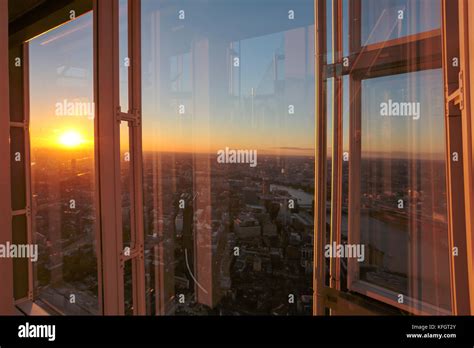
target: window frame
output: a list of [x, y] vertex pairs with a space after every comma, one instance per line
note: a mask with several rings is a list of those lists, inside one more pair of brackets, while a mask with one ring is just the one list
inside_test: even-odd
[[[442, 59], [443, 25], [438, 29], [413, 34], [382, 42], [361, 46], [361, 0], [350, 0], [349, 5], [349, 23], [349, 59], [351, 63], [349, 67], [343, 67], [342, 62], [342, 33], [341, 12], [342, 0], [334, 0], [333, 4], [332, 21], [333, 55], [335, 62], [331, 64], [325, 62], [326, 44], [325, 40], [327, 28], [324, 20], [326, 0], [316, 0], [318, 9], [316, 15], [319, 23], [316, 59], [324, 80], [333, 77], [335, 81], [333, 104], [333, 152], [331, 186], [331, 226], [330, 243], [341, 241], [341, 209], [342, 171], [338, 167], [342, 162], [342, 151], [336, 151], [340, 146], [342, 127], [342, 96], [341, 89], [338, 85], [344, 76], [349, 76], [349, 98], [350, 102], [349, 147], [350, 158], [349, 165], [349, 201], [348, 244], [356, 244], [360, 242], [359, 209], [360, 190], [361, 120], [361, 82], [365, 79], [437, 68], [445, 71]], [[348, 258], [347, 289], [408, 312], [416, 314], [450, 314], [454, 311], [448, 311], [406, 296], [403, 305], [397, 302], [397, 293], [359, 279], [359, 265], [356, 260]], [[325, 162], [326, 154], [323, 150], [326, 146], [326, 110], [325, 106], [326, 94], [324, 82], [318, 81], [319, 92], [317, 96], [317, 125], [318, 163], [317, 179], [318, 185], [316, 191], [325, 192], [327, 170]], [[326, 237], [320, 236], [325, 230], [325, 211], [318, 207], [316, 213], [318, 245], [317, 254], [322, 255]], [[340, 260], [330, 260], [329, 271], [330, 287], [341, 290], [340, 267]], [[315, 272], [319, 272], [315, 281], [318, 286], [316, 298], [324, 291], [324, 281], [325, 259], [320, 256]], [[320, 299], [321, 305], [314, 308], [315, 314], [324, 314], [323, 308], [326, 301]], [[318, 205], [325, 205], [326, 195], [318, 195]], [[448, 223], [452, 222], [452, 206], [448, 203]], [[410, 52], [418, 52], [417, 60], [410, 60]], [[451, 293], [455, 287], [451, 278]], [[451, 243], [452, 228], [448, 234]], [[448, 152], [446, 166], [450, 164]]]
[[[124, 314], [123, 287], [123, 266], [128, 259], [133, 261], [133, 302], [134, 314], [145, 314], [144, 273], [144, 243], [142, 213], [141, 170], [142, 166], [141, 153], [141, 50], [140, 0], [128, 1], [129, 14], [128, 18], [129, 26], [128, 44], [130, 58], [133, 62], [129, 68], [129, 99], [130, 111], [126, 113], [120, 111], [118, 95], [119, 84], [118, 73], [119, 64], [118, 47], [118, 0], [85, 1], [80, 0], [75, 1], [24, 27], [11, 33], [9, 38], [10, 54], [10, 86], [20, 86], [11, 91], [10, 105], [14, 106], [21, 121], [10, 121], [10, 126], [6, 129], [21, 128], [24, 132], [22, 139], [15, 145], [24, 148], [24, 167], [16, 169], [12, 167], [12, 177], [17, 173], [25, 176], [24, 188], [26, 193], [24, 207], [12, 211], [11, 218], [24, 216], [26, 220], [26, 227], [10, 228], [13, 235], [23, 235], [30, 244], [34, 238], [32, 230], [29, 126], [28, 41], [71, 20], [69, 16], [69, 10], [75, 10], [75, 18], [92, 10], [93, 16], [94, 96], [96, 109], [95, 127], [96, 217], [96, 248], [98, 279], [98, 315]], [[118, 127], [121, 119], [133, 124], [129, 131], [134, 140], [131, 146], [131, 184], [133, 221], [132, 229], [136, 243], [129, 256], [124, 255], [121, 240], [121, 200], [115, 198], [120, 196], [120, 152]], [[15, 304], [20, 311], [28, 315], [38, 312], [38, 308], [42, 308], [41, 313], [64, 314], [43, 300], [37, 302], [34, 290], [34, 276], [32, 260], [27, 260], [27, 265], [13, 267], [13, 273], [23, 285], [16, 289]], [[21, 68], [14, 69], [12, 62], [15, 57], [21, 57]], [[109, 146], [111, 137], [113, 146]]]
[[[0, 190], [3, 194], [0, 198], [0, 225], [2, 228], [0, 231], [0, 243], [4, 243], [12, 239], [12, 223], [10, 214], [11, 210], [11, 201], [10, 172], [11, 168], [10, 161], [10, 146], [9, 142], [10, 134], [10, 118], [8, 72], [9, 67], [8, 44], [8, 0], [0, 0], [0, 52], [2, 52], [0, 56], [0, 75], [2, 78], [0, 84], [0, 108], [1, 112], [0, 123]], [[2, 290], [0, 293], [0, 313], [8, 315], [14, 314], [13, 289], [13, 262], [9, 259], [4, 259], [0, 261], [0, 276], [2, 279]]]
[[[12, 142], [12, 147], [19, 146], [23, 149], [23, 168], [12, 167], [12, 177], [16, 175], [24, 175], [25, 206], [19, 209], [11, 208], [12, 218], [24, 216], [26, 223], [25, 229], [12, 227], [11, 231], [13, 236], [21, 234], [28, 244], [34, 243], [34, 236], [32, 230], [31, 197], [31, 161], [30, 157], [29, 114], [29, 41], [45, 32], [60, 26], [71, 20], [64, 16], [74, 9], [76, 18], [92, 10], [92, 1], [81, 1], [75, 0], [70, 4], [11, 34], [9, 38], [10, 58], [10, 85], [20, 87], [11, 89], [10, 104], [16, 115], [11, 114], [10, 129], [20, 129], [24, 132], [22, 139], [17, 143]], [[44, 301], [36, 302], [36, 297], [34, 285], [34, 264], [29, 258], [24, 265], [13, 266], [13, 272], [15, 279], [13, 287], [15, 291], [15, 305], [20, 311], [28, 314], [37, 313], [42, 308], [41, 313], [62, 313]], [[14, 67], [14, 60], [17, 56], [21, 62], [21, 67]], [[29, 310], [25, 312], [25, 304], [29, 303], [28, 308], [37, 308], [37, 310]], [[23, 285], [18, 286], [18, 281], [21, 281]], [[12, 197], [16, 194], [12, 189]], [[17, 118], [22, 121], [14, 120]]]
[[[445, 83], [446, 99], [456, 105], [460, 112], [459, 119], [455, 121], [451, 138], [454, 146], [458, 146], [463, 156], [462, 169], [456, 168], [456, 171], [462, 170], [462, 179], [458, 182], [454, 177], [452, 183], [453, 201], [457, 203], [453, 207], [463, 208], [456, 199], [460, 195], [459, 188], [463, 188], [462, 192], [464, 209], [459, 212], [458, 219], [462, 219], [465, 226], [465, 230], [456, 230], [452, 225], [451, 238], [460, 245], [465, 247], [462, 253], [465, 258], [465, 262], [454, 257], [451, 266], [453, 270], [453, 281], [456, 288], [456, 295], [461, 294], [454, 299], [457, 308], [461, 309], [461, 313], [474, 314], [474, 243], [473, 239], [474, 231], [474, 137], [474, 126], [472, 120], [472, 90], [470, 83], [474, 81], [471, 71], [471, 44], [474, 27], [469, 24], [469, 19], [474, 13], [474, 7], [469, 5], [468, 0], [457, 0], [458, 9], [448, 0], [443, 0], [444, 12], [444, 34], [445, 62], [447, 67], [451, 67], [450, 52], [456, 53], [459, 47], [460, 69], [457, 84], [454, 80], [454, 86], [450, 85], [453, 80], [447, 77]], [[449, 69], [446, 75], [453, 77], [455, 70]], [[454, 34], [457, 39], [454, 43], [447, 38]], [[459, 136], [462, 136], [462, 144], [458, 143]], [[461, 129], [456, 128], [458, 122], [462, 125]], [[455, 31], [458, 22], [459, 34]], [[460, 185], [463, 180], [464, 186]], [[461, 287], [457, 286], [459, 281]]]
[[[94, 1], [95, 79], [94, 87], [97, 118], [96, 148], [99, 160], [98, 169], [98, 176], [101, 231], [101, 243], [108, 246], [102, 248], [102, 267], [100, 276], [103, 286], [103, 315], [125, 315], [124, 296], [124, 270], [126, 261], [132, 261], [133, 315], [144, 315], [146, 310], [145, 293], [142, 172], [141, 139], [141, 0], [128, 0], [128, 50], [130, 61], [128, 87], [128, 112], [122, 112], [120, 104], [119, 51], [119, 0]], [[129, 255], [125, 255], [122, 238], [122, 208], [120, 154], [120, 125], [122, 121], [129, 123], [130, 162], [131, 238], [136, 242]]]
[[[382, 42], [361, 46], [361, 1], [351, 1], [349, 13], [349, 18], [354, 19], [350, 28], [350, 35], [356, 32], [357, 40], [350, 40], [350, 53], [355, 52], [356, 60], [352, 69], [348, 72], [350, 77], [350, 94], [349, 99], [353, 101], [350, 107], [350, 139], [349, 152], [350, 156], [349, 167], [349, 199], [348, 244], [355, 244], [360, 243], [360, 187], [361, 149], [362, 101], [362, 81], [370, 78], [386, 76], [392, 76], [396, 74], [442, 68], [441, 55], [441, 28], [425, 32], [417, 33]], [[403, 303], [398, 303], [398, 293], [360, 279], [360, 265], [356, 259], [348, 258], [348, 264], [347, 285], [348, 289], [411, 313], [420, 315], [439, 314], [451, 314], [451, 312], [411, 297], [405, 293]], [[410, 52], [417, 52], [417, 61]], [[416, 252], [411, 247], [411, 253]]]

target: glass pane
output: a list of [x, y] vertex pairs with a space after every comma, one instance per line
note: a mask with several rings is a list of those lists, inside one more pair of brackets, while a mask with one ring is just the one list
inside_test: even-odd
[[94, 142], [93, 63], [93, 45], [92, 12], [34, 39], [29, 43], [30, 57], [30, 126], [31, 148], [32, 216], [33, 236], [39, 247], [39, 259], [36, 264], [35, 285], [37, 298], [66, 314], [98, 314], [98, 293], [96, 243], [96, 200]]
[[335, 59], [334, 55], [333, 54], [333, 12], [334, 10], [333, 5], [334, 1], [332, 0], [326, 0], [326, 18], [325, 16], [326, 22], [326, 59], [327, 59], [326, 63], [329, 64], [333, 64]]
[[[14, 300], [19, 300], [23, 299], [28, 296], [28, 277], [25, 275], [28, 275], [29, 261], [27, 258], [15, 258], [11, 261], [13, 261], [14, 292]], [[12, 229], [14, 232], [12, 238], [12, 243], [18, 245], [24, 245], [28, 243], [27, 230], [27, 219], [26, 215], [12, 216]]]
[[15, 127], [10, 128], [10, 141], [11, 163], [11, 183], [14, 188], [13, 194], [11, 195], [12, 209], [14, 211], [25, 209], [26, 205], [26, 186], [25, 163], [26, 159], [25, 146], [25, 132], [23, 128]]
[[362, 18], [362, 45], [366, 45], [398, 38], [440, 28], [441, 24], [441, 0], [362, 0], [362, 6], [361, 10]]
[[124, 315], [133, 315], [134, 308], [133, 305], [133, 296], [134, 298], [133, 289], [133, 274], [132, 276], [133, 268], [133, 260], [128, 260], [124, 262]]
[[346, 57], [350, 55], [349, 38], [349, 32], [350, 28], [349, 27], [350, 23], [349, 18], [349, 13], [350, 1], [352, 0], [342, 0], [342, 36], [343, 56]]
[[[349, 76], [345, 75], [342, 79], [342, 108], [343, 112], [342, 123], [342, 172], [341, 195], [341, 238], [342, 244], [348, 244], [348, 225], [349, 203], [349, 183], [350, 145], [350, 107]], [[347, 277], [347, 257], [341, 257], [341, 267], [342, 269], [340, 273], [341, 279], [341, 289], [345, 290]]]
[[129, 77], [129, 67], [131, 63], [129, 55], [128, 38], [128, 0], [119, 0], [119, 75], [120, 83], [119, 87], [120, 93], [120, 104], [122, 112], [128, 112], [129, 106], [129, 83], [128, 85]]
[[124, 248], [128, 247], [133, 248], [135, 247], [131, 243], [131, 178], [131, 161], [130, 138], [129, 123], [123, 120], [120, 124], [120, 157], [121, 179], [122, 214], [122, 228], [123, 244]]
[[146, 0], [142, 2], [143, 130], [147, 294], [149, 299], [148, 312], [159, 314], [211, 314], [220, 315], [245, 314], [300, 315], [311, 314], [312, 300], [314, 147], [314, 1], [266, 0], [219, 1], [215, 0], [161, 1]]
[[428, 70], [405, 74], [362, 80], [362, 110], [361, 131], [362, 137], [360, 179], [361, 189], [360, 228], [361, 242], [366, 248], [365, 260], [360, 267], [360, 278], [365, 281], [393, 292], [395, 301], [399, 294], [433, 306], [427, 309], [415, 300], [410, 305], [437, 313], [450, 309], [450, 289], [445, 170], [443, 79], [441, 70]]
[[[329, 244], [331, 231], [331, 208], [332, 186], [333, 143], [333, 137], [334, 103], [335, 94], [334, 91], [335, 86], [334, 78], [328, 78], [325, 84], [326, 90], [326, 155], [327, 159], [326, 164], [326, 199], [325, 203], [326, 207], [326, 232], [325, 238]], [[326, 257], [326, 270], [325, 277], [326, 285], [330, 286], [330, 260]]]
[[25, 82], [23, 76], [21, 66], [24, 61], [22, 46], [18, 45], [12, 45], [9, 49], [9, 56], [15, 59], [15, 64], [9, 64], [9, 88], [10, 110], [10, 121], [15, 122], [23, 122], [25, 117], [24, 112], [24, 97], [23, 90]]

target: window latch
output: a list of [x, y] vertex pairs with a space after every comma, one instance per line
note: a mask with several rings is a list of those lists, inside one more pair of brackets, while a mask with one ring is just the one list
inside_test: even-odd
[[464, 81], [463, 72], [462, 69], [459, 73], [459, 88], [449, 95], [448, 94], [447, 101], [448, 105], [449, 103], [453, 102], [454, 105], [458, 105], [460, 110], [464, 110], [464, 90], [463, 85], [464, 87]]

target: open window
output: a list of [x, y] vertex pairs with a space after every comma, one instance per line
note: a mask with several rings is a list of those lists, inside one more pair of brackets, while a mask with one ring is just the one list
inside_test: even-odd
[[11, 117], [11, 166], [13, 226], [13, 242], [38, 246], [38, 260], [15, 259], [14, 264], [16, 305], [25, 313], [84, 314], [136, 314], [144, 312], [144, 275], [141, 197], [141, 154], [140, 101], [140, 2], [107, 0], [99, 2], [81, 1], [54, 5], [49, 2], [38, 7], [38, 20], [27, 25], [11, 26], [10, 51]]
[[11, 180], [12, 186], [13, 242], [34, 248], [33, 257], [14, 260], [14, 293], [17, 306], [26, 313], [47, 313], [36, 305], [40, 304], [51, 313], [78, 314], [97, 314], [99, 310], [99, 300], [96, 236], [97, 228], [95, 178], [93, 84], [93, 63], [92, 2], [73, 2], [66, 7], [52, 8], [49, 15], [19, 28], [16, 23], [10, 26], [10, 86], [14, 86], [10, 91], [11, 119]]
[[324, 87], [318, 92], [326, 111], [319, 117], [326, 117], [326, 141], [327, 161], [322, 159], [327, 179], [325, 190], [328, 198], [325, 229], [326, 244], [333, 250], [354, 251], [336, 256], [332, 253], [326, 260], [328, 275], [325, 283], [330, 287], [385, 303], [405, 311], [418, 314], [451, 314], [451, 248], [448, 224], [447, 169], [449, 158], [446, 151], [444, 110], [444, 85], [442, 65], [441, 1], [367, 1], [321, 1], [319, 21], [324, 14], [330, 14], [322, 25], [326, 34], [319, 53]]
[[30, 224], [32, 242], [38, 245], [39, 259], [34, 264], [33, 272], [34, 300], [40, 300], [64, 314], [98, 314], [98, 278], [96, 237], [98, 233], [97, 190], [96, 180], [93, 61], [93, 15], [89, 12], [24, 44], [28, 55], [28, 84], [29, 98], [26, 102], [28, 106], [28, 146], [26, 150], [30, 162], [28, 199], [30, 203]]
[[364, 313], [467, 314], [472, 303], [472, 211], [472, 151], [468, 51], [469, 33], [467, 0], [249, 0], [229, 1], [207, 0], [80, 0], [59, 2], [44, 1], [32, 10], [32, 19], [21, 18], [10, 23], [10, 159], [12, 243], [38, 246], [38, 260], [13, 259], [14, 293], [17, 307], [25, 313], [193, 315], [198, 314], [360, 314]]

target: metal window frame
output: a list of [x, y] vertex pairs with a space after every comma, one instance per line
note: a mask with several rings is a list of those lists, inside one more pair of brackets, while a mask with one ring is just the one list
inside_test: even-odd
[[[466, 0], [459, 0], [459, 42], [461, 69], [460, 73], [459, 90], [461, 98], [460, 104], [462, 128], [462, 143], [464, 186], [465, 222], [466, 226], [464, 235], [466, 246], [467, 269], [470, 305], [470, 315], [474, 314], [474, 138], [474, 125], [472, 113], [474, 94], [474, 90], [469, 83], [474, 82], [474, 70], [471, 65], [474, 61], [474, 55], [472, 43], [474, 35], [474, 27], [469, 20], [474, 14], [474, 8], [473, 3]], [[450, 23], [446, 23], [447, 28]]]
[[[16, 120], [9, 123], [10, 132], [15, 128], [23, 130], [23, 137], [17, 144], [12, 137], [10, 144], [12, 155], [15, 147], [24, 148], [23, 159], [23, 167], [11, 166], [12, 177], [24, 175], [25, 179], [23, 185], [25, 196], [23, 197], [25, 202], [24, 206], [17, 210], [13, 206], [13, 198], [15, 194], [12, 186], [11, 190], [12, 200], [10, 208], [12, 220], [19, 217], [24, 217], [26, 224], [24, 228], [18, 228], [12, 223], [12, 240], [20, 240], [28, 242], [29, 238], [29, 228], [30, 224], [29, 217], [30, 208], [28, 191], [28, 177], [29, 169], [27, 163], [29, 163], [29, 157], [28, 120], [25, 115], [28, 107], [26, 103], [28, 98], [25, 95], [27, 81], [24, 77], [28, 74], [24, 72], [24, 66], [28, 64], [28, 54], [23, 44], [13, 45], [10, 44], [10, 55], [9, 59], [12, 63], [16, 58], [20, 58], [21, 62], [21, 67], [14, 67], [14, 64], [10, 64], [10, 74], [9, 78], [10, 86], [10, 105], [11, 119], [21, 119], [21, 121]], [[13, 260], [14, 294], [16, 302], [26, 299], [32, 300], [32, 266], [30, 260]], [[13, 163], [13, 157], [9, 160]], [[13, 180], [9, 181], [13, 184]]]
[[[361, 29], [362, 21], [361, 17], [362, 9], [360, 0], [353, 0], [350, 4], [349, 17], [353, 19], [349, 34], [356, 39], [350, 40], [351, 56], [355, 58], [354, 66], [348, 72], [350, 79], [350, 127], [349, 196], [348, 244], [355, 244], [360, 243], [360, 189], [362, 102], [361, 97], [362, 81], [366, 79], [438, 68], [442, 68], [441, 49], [441, 33], [440, 29], [408, 35], [400, 38], [361, 46]], [[450, 314], [450, 312], [414, 298], [404, 293], [404, 303], [398, 303], [398, 293], [360, 279], [359, 264], [355, 259], [348, 259], [347, 285], [348, 289], [405, 311], [418, 315], [441, 314]]]
[[[10, 62], [7, 66], [13, 67], [13, 59], [18, 56], [21, 60], [21, 68], [10, 68], [10, 85], [16, 87], [11, 90], [10, 103], [22, 121], [10, 121], [10, 128], [21, 128], [24, 133], [22, 141], [15, 145], [24, 147], [24, 154], [25, 198], [25, 207], [17, 210], [10, 209], [12, 217], [24, 216], [26, 220], [26, 229], [19, 230], [12, 227], [11, 231], [13, 235], [23, 235], [27, 243], [34, 243], [33, 224], [31, 212], [31, 186], [29, 118], [29, 41], [38, 36], [70, 21], [64, 14], [73, 9], [76, 13], [76, 18], [92, 9], [92, 2], [76, 0], [66, 6], [13, 33], [9, 38]], [[13, 268], [15, 281], [12, 286], [15, 292], [15, 304], [20, 307], [26, 303], [33, 303], [36, 299], [34, 284], [34, 265], [31, 260], [27, 260], [25, 269], [23, 264]], [[62, 313], [45, 301], [41, 301], [43, 306], [47, 308], [50, 313]], [[18, 286], [17, 281], [23, 282], [26, 278], [26, 284]], [[9, 26], [16, 26], [12, 22]], [[101, 285], [99, 280], [99, 290]], [[99, 255], [97, 257], [100, 263]]]
[[[332, 308], [327, 297], [334, 297], [338, 292], [324, 287], [325, 272], [324, 246], [325, 232], [325, 200], [326, 170], [326, 155], [324, 151], [326, 147], [326, 93], [323, 80], [334, 76], [336, 84], [341, 75], [349, 75], [350, 111], [350, 120], [349, 211], [348, 235], [349, 243], [358, 243], [360, 239], [359, 223], [360, 197], [359, 177], [361, 136], [360, 137], [361, 117], [361, 80], [369, 78], [418, 71], [435, 68], [444, 68], [442, 38], [448, 35], [440, 29], [414, 34], [397, 39], [361, 46], [361, 0], [353, 0], [349, 1], [350, 31], [350, 57], [351, 65], [348, 69], [342, 66], [341, 46], [339, 42], [341, 33], [339, 10], [333, 12], [333, 56], [335, 60], [333, 64], [324, 64], [326, 48], [325, 0], [315, 0], [316, 36], [316, 65], [320, 74], [317, 79], [316, 111], [317, 115], [316, 130], [316, 192], [317, 206], [315, 212], [316, 241], [315, 246], [315, 283], [314, 314], [325, 314], [325, 307]], [[453, 304], [451, 313], [417, 300], [405, 297], [405, 304], [398, 304], [395, 293], [363, 281], [359, 280], [359, 267], [353, 260], [349, 260], [347, 277], [348, 289], [362, 294], [397, 308], [416, 314], [451, 314], [465, 314], [469, 300], [466, 296], [466, 277], [467, 259], [451, 257], [451, 264], [456, 263], [457, 280], [451, 279], [452, 297]], [[459, 196], [462, 192], [459, 168], [452, 178], [450, 160], [447, 164], [449, 200], [448, 209], [450, 242], [455, 238], [462, 240], [464, 232], [459, 230], [469, 207], [464, 211], [464, 204], [459, 202]], [[341, 174], [337, 164], [333, 163], [331, 209], [331, 242], [337, 240], [340, 229], [336, 229], [340, 222], [336, 214], [340, 209], [342, 202], [334, 196], [340, 194]], [[342, 130], [338, 113], [342, 102], [336, 86], [334, 93], [333, 161], [340, 159], [341, 153], [334, 154], [334, 148], [340, 144], [336, 138]], [[451, 136], [447, 133], [447, 158], [449, 159], [449, 147], [459, 148], [460, 126], [451, 126]], [[337, 267], [331, 261], [330, 270], [330, 287], [336, 290], [340, 289]], [[472, 246], [474, 239], [470, 239], [471, 251], [469, 259], [473, 259]], [[337, 10], [340, 5], [339, 0], [333, 0]], [[421, 52], [414, 61], [413, 52]], [[443, 0], [450, 6], [454, 6], [450, 0]], [[464, 167], [464, 172], [468, 171], [466, 167], [472, 168], [467, 163]], [[464, 144], [464, 148], [468, 149], [472, 143]], [[446, 118], [448, 123], [456, 119]], [[474, 203], [469, 208], [474, 211]], [[455, 269], [451, 265], [452, 275]], [[472, 279], [470, 283], [474, 291]], [[467, 132], [466, 127], [461, 130]]]
[[[335, 241], [336, 245], [341, 245], [342, 195], [343, 147], [343, 78], [342, 74], [335, 74], [332, 87], [333, 103], [332, 128], [333, 132], [332, 141], [332, 158], [331, 163], [332, 167], [331, 174], [331, 210], [330, 233], [330, 245]], [[341, 66], [343, 55], [343, 5], [342, 0], [334, 0], [332, 14], [332, 30], [333, 36], [332, 50], [333, 61]], [[330, 287], [339, 290], [341, 289], [341, 260], [338, 258], [330, 258], [329, 275]]]
[[[8, 219], [24, 215], [27, 222], [26, 230], [12, 231], [12, 227], [5, 230], [11, 233], [25, 235], [29, 243], [33, 241], [31, 210], [30, 164], [29, 128], [28, 41], [70, 20], [63, 14], [74, 8], [77, 17], [93, 9], [94, 25], [94, 91], [96, 110], [95, 126], [96, 204], [96, 224], [99, 314], [124, 314], [123, 266], [127, 260], [132, 259], [133, 271], [134, 314], [145, 314], [145, 284], [143, 218], [141, 120], [141, 35], [140, 0], [128, 1], [129, 11], [129, 49], [132, 62], [129, 71], [129, 98], [130, 112], [122, 113], [119, 106], [118, 51], [118, 0], [84, 1], [76, 0], [66, 6], [15, 32], [9, 37], [10, 53], [9, 59], [19, 56], [22, 61], [22, 69], [10, 70], [10, 84], [17, 86], [12, 91], [10, 101], [14, 105], [21, 104], [17, 111], [23, 121], [9, 122], [9, 126], [1, 129], [20, 128], [24, 129], [24, 136], [19, 145], [25, 148], [24, 160], [26, 203], [24, 208], [12, 212], [10, 199], [7, 204], [11, 213]], [[123, 255], [122, 240], [120, 185], [120, 157], [119, 150], [120, 138], [118, 126], [122, 119], [130, 123], [132, 162], [131, 186], [133, 201], [132, 231], [137, 247], [132, 250], [130, 258]], [[14, 267], [9, 267], [12, 277], [12, 294], [14, 288], [13, 275], [20, 274], [22, 282], [27, 279], [27, 285], [20, 288], [15, 304], [21, 305], [35, 301], [33, 271], [33, 264], [29, 261], [26, 269], [12, 273]], [[6, 61], [4, 66], [12, 68]], [[8, 190], [12, 186], [8, 179]], [[10, 27], [15, 27], [15, 23], [10, 23]], [[61, 313], [53, 308], [52, 312]], [[10, 155], [1, 157], [10, 159]], [[11, 226], [8, 221], [4, 226]], [[7, 6], [1, 2], [0, 6]]]
[[[460, 247], [460, 255], [454, 256], [451, 252], [450, 263], [451, 289], [453, 293], [451, 304], [454, 315], [470, 315], [469, 293], [468, 264], [466, 249], [461, 246], [467, 246], [466, 239], [465, 196], [463, 165], [463, 136], [462, 131], [463, 125], [460, 107], [460, 77], [461, 71], [460, 66], [456, 67], [451, 63], [453, 58], [460, 57], [459, 26], [459, 7], [458, 0], [442, 0], [442, 7], [443, 64], [444, 80], [445, 106], [446, 156], [447, 171], [446, 180], [448, 202], [449, 226], [449, 247], [451, 251], [455, 247]], [[455, 162], [450, 159], [453, 152], [458, 152], [461, 158], [461, 162]]]
[[129, 112], [133, 116], [132, 127], [130, 130], [130, 144], [132, 156], [132, 167], [131, 186], [133, 200], [130, 202], [134, 205], [131, 211], [134, 215], [132, 217], [133, 224], [132, 229], [132, 235], [135, 241], [136, 257], [132, 260], [133, 278], [134, 314], [141, 315], [146, 315], [145, 287], [144, 233], [143, 218], [143, 172], [141, 111], [142, 113], [142, 92], [141, 69], [141, 0], [128, 0], [128, 27], [129, 33], [128, 37], [129, 55], [130, 60], [128, 92], [129, 100]]
[[326, 130], [326, 85], [324, 82], [326, 45], [326, 5], [325, 0], [315, 0], [314, 8], [315, 26], [315, 83], [316, 85], [315, 108], [316, 119], [315, 126], [315, 202], [314, 217], [315, 221], [314, 225], [315, 229], [314, 246], [314, 256], [313, 287], [314, 291], [313, 300], [313, 315], [324, 315], [326, 306], [325, 295], [325, 291], [326, 261], [324, 255], [324, 247], [326, 243], [326, 179], [327, 175], [326, 164], [327, 137]]
[[[98, 163], [98, 171], [102, 254], [103, 300], [103, 312], [107, 315], [124, 315], [124, 274], [125, 262], [132, 260], [133, 313], [139, 315], [145, 314], [145, 284], [143, 216], [142, 167], [141, 119], [141, 3], [139, 0], [128, 1], [128, 43], [130, 60], [128, 93], [129, 99], [129, 112], [122, 112], [120, 105], [119, 88], [119, 0], [102, 0], [94, 2], [95, 73], [94, 86], [97, 119], [96, 136], [96, 147]], [[131, 159], [130, 185], [131, 209], [131, 236], [132, 244], [129, 256], [124, 254], [122, 232], [122, 200], [120, 168], [120, 124], [123, 120], [128, 122]]]
[[123, 264], [120, 260], [122, 252], [122, 220], [120, 184], [120, 143], [119, 124], [117, 120], [117, 108], [119, 104], [118, 37], [118, 2], [113, 0], [94, 1], [94, 58], [95, 62], [94, 73], [94, 95], [96, 111], [96, 160], [98, 180], [100, 215], [100, 241], [102, 260], [99, 277], [103, 283], [101, 295], [103, 299], [102, 303], [103, 315], [124, 315], [124, 291]]
[[[0, 139], [0, 193], [0, 224], [0, 243], [4, 244], [12, 239], [11, 193], [10, 176], [10, 146], [9, 141], [10, 137], [9, 80], [8, 30], [8, 0], [0, 0], [0, 77]], [[11, 259], [3, 258], [0, 261], [0, 277], [2, 280], [2, 291], [0, 291], [0, 313], [3, 315], [14, 315], [13, 268], [13, 263]]]

